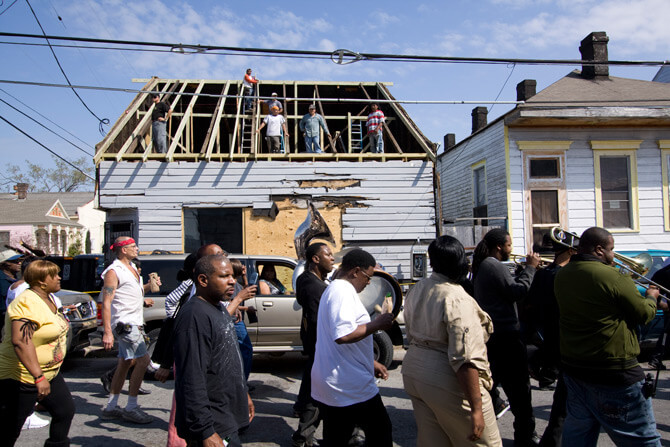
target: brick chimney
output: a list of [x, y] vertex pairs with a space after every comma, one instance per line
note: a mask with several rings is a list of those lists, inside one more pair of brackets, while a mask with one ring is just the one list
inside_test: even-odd
[[487, 126], [487, 117], [488, 111], [486, 107], [475, 107], [472, 111], [471, 116], [472, 114], [472, 134], [483, 128]]
[[15, 192], [16, 191], [18, 201], [19, 200], [25, 200], [27, 197], [29, 187], [29, 183], [17, 183], [14, 187]]
[[[608, 56], [607, 43], [609, 39], [605, 32], [592, 32], [582, 40], [579, 48], [583, 61], [608, 62]], [[606, 64], [593, 65], [583, 64], [582, 69], [582, 78], [591, 79], [609, 76], [609, 66]]]
[[453, 133], [449, 133], [445, 135], [443, 139], [444, 143], [444, 150], [447, 151], [453, 147], [454, 147], [456, 143], [455, 140], [455, 134]]
[[532, 97], [536, 95], [536, 88], [537, 84], [536, 80], [526, 79], [521, 82], [516, 86], [517, 96], [517, 101], [526, 101]]

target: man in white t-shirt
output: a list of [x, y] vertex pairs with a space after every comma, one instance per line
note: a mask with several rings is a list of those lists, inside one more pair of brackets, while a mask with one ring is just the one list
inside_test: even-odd
[[376, 262], [373, 256], [361, 249], [354, 249], [344, 257], [336, 279], [327, 288], [321, 298], [318, 313], [316, 350], [312, 373], [312, 398], [318, 402], [323, 419], [323, 434], [325, 446], [346, 446], [355, 425], [365, 432], [367, 445], [385, 447], [392, 445], [391, 422], [383, 405], [374, 376], [386, 379], [388, 375], [386, 368], [374, 360], [372, 334], [380, 330], [390, 329], [394, 316], [388, 313], [379, 315], [373, 322], [358, 295], [369, 283], [373, 275]]
[[281, 115], [279, 115], [279, 109], [277, 106], [273, 106], [269, 109], [271, 113], [265, 117], [257, 132], [258, 134], [267, 125], [266, 139], [270, 153], [281, 153], [281, 146], [282, 128], [284, 132], [283, 137], [287, 139], [289, 135], [285, 118]]

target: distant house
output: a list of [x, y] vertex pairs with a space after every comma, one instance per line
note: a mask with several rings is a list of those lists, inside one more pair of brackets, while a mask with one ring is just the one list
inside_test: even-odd
[[87, 238], [90, 238], [91, 252], [101, 252], [104, 232], [105, 213], [94, 209], [94, 192], [48, 193], [28, 193], [26, 184], [18, 184], [17, 194], [0, 194], [0, 246], [20, 247], [24, 243], [53, 255], [67, 254], [69, 247], [79, 239], [84, 252]]
[[[123, 234], [136, 237], [142, 253], [160, 250], [191, 253], [204, 243], [215, 242], [231, 253], [295, 256], [294, 234], [307, 215], [309, 201], [315, 205], [333, 233], [337, 251], [347, 247], [358, 246], [370, 251], [389, 272], [400, 278], [411, 277], [411, 251], [423, 249], [436, 235], [434, 181], [435, 145], [425, 137], [400, 105], [396, 103], [385, 83], [318, 82], [304, 81], [261, 81], [258, 88], [261, 99], [268, 99], [274, 91], [283, 105], [290, 136], [284, 139], [284, 153], [268, 153], [265, 143], [256, 130], [267, 112], [265, 102], [255, 102], [252, 112], [246, 114], [241, 107], [242, 80], [184, 80], [151, 78], [97, 148], [95, 157], [98, 182], [98, 206], [108, 213], [106, 243]], [[174, 111], [167, 125], [168, 153], [156, 153], [151, 142], [151, 91], [158, 91]], [[306, 153], [299, 124], [311, 104], [315, 104], [330, 130], [330, 139], [322, 130], [320, 139], [324, 154]], [[365, 128], [369, 103], [377, 100], [386, 117], [385, 153], [371, 154]]]
[[[580, 49], [583, 61], [592, 61], [536, 94], [536, 81], [526, 80], [517, 85], [517, 99], [524, 102], [491, 123], [486, 123], [486, 108], [477, 108], [473, 113], [473, 134], [454, 145], [453, 135], [447, 135], [445, 152], [438, 157], [437, 168], [440, 178], [441, 221], [445, 232], [460, 234], [478, 218], [480, 223], [507, 227], [512, 235], [515, 253], [524, 253], [531, 249], [547, 250], [549, 229], [557, 225], [579, 234], [588, 227], [596, 225], [606, 228], [615, 235], [616, 249], [650, 249], [670, 243], [669, 173], [670, 153], [670, 84], [609, 76], [607, 52], [608, 38], [604, 32], [594, 32], [581, 41]], [[480, 237], [476, 233], [469, 243], [476, 244]]]

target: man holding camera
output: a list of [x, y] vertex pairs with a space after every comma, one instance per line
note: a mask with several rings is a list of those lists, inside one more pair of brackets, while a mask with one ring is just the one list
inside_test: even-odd
[[660, 446], [660, 436], [657, 430], [650, 397], [651, 389], [637, 360], [640, 350], [634, 327], [649, 322], [655, 315], [659, 290], [653, 286], [647, 289], [646, 298], [641, 296], [635, 284], [629, 276], [623, 275], [613, 267], [614, 253], [614, 239], [607, 230], [593, 226], [584, 232], [579, 241], [578, 253], [557, 274], [554, 287], [559, 308], [560, 350], [565, 383], [568, 391], [567, 412], [562, 438], [563, 445], [580, 446], [596, 446], [601, 426], [616, 445]]
[[[117, 259], [102, 273], [104, 281], [102, 292], [103, 345], [106, 351], [113, 347], [115, 337], [118, 343], [118, 364], [111, 383], [111, 388], [108, 402], [102, 412], [102, 419], [122, 419], [133, 423], [144, 424], [152, 422], [153, 418], [141, 410], [137, 403], [137, 397], [147, 367], [150, 361], [144, 337], [143, 318], [144, 297], [145, 287], [137, 269], [131, 261], [139, 255], [139, 248], [132, 237], [118, 237], [111, 247]], [[123, 409], [118, 406], [119, 396], [129, 369], [134, 365], [130, 380], [127, 406]]]

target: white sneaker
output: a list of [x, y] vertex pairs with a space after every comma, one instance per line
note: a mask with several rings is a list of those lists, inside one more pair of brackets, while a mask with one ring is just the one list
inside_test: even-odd
[[25, 421], [22, 427], [22, 430], [26, 430], [40, 428], [47, 426], [50, 422], [50, 420], [40, 418], [40, 417], [33, 412]]

